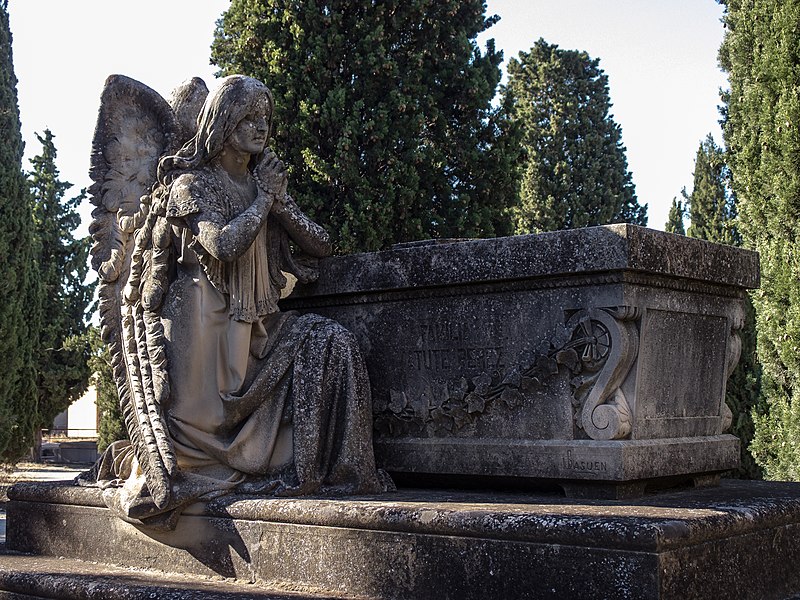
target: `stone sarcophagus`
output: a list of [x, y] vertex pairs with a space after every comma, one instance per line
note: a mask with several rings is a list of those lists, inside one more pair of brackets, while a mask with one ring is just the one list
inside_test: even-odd
[[315, 284], [295, 289], [282, 307], [318, 313], [336, 319], [357, 336], [366, 359], [372, 383], [376, 454], [380, 464], [402, 482], [482, 483], [496, 477], [511, 482], [552, 481], [573, 494], [639, 494], [647, 483], [664, 484], [690, 479], [700, 482], [739, 465], [738, 439], [726, 433], [732, 417], [724, 401], [726, 381], [739, 359], [746, 289], [758, 287], [758, 258], [756, 253], [629, 225], [609, 226], [497, 239], [410, 244], [387, 251], [327, 259]]

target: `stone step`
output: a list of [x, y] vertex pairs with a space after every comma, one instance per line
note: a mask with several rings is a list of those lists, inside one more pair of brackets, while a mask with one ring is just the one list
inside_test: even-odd
[[267, 589], [262, 586], [219, 578], [173, 574], [144, 569], [128, 569], [92, 562], [60, 557], [35, 556], [7, 551], [0, 543], [0, 600], [48, 599], [121, 600], [155, 599], [164, 600], [239, 600], [252, 599], [275, 600], [339, 600], [355, 596], [332, 596], [328, 594], [316, 593], [312, 590], [285, 590]]
[[800, 594], [800, 483], [725, 481], [717, 487], [648, 495], [637, 500], [578, 500], [555, 495], [477, 491], [404, 490], [379, 496], [341, 499], [224, 497], [205, 505], [193, 505], [184, 512], [175, 531], [161, 533], [125, 523], [105, 508], [99, 490], [52, 484], [15, 485], [8, 507], [7, 546], [14, 551], [116, 564], [127, 569], [167, 570], [184, 574], [191, 581], [256, 581], [260, 587], [244, 587], [248, 595], [299, 592], [301, 597], [379, 598], [383, 600], [540, 600], [544, 599], [699, 600], [711, 597], [744, 600], [784, 600]]

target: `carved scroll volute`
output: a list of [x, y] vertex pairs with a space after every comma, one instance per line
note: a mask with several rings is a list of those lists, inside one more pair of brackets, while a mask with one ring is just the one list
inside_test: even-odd
[[[731, 325], [726, 354], [726, 368], [725, 375], [727, 388], [727, 381], [730, 377], [735, 369], [741, 357], [742, 345], [740, 332], [744, 326], [744, 315], [742, 310], [739, 310], [730, 321]], [[725, 400], [725, 393], [723, 395], [720, 406], [720, 427], [719, 432], [722, 433], [730, 430], [733, 420], [733, 415]]]
[[638, 354], [639, 337], [635, 322], [639, 315], [638, 309], [631, 307], [619, 307], [612, 309], [591, 309], [577, 314], [571, 321], [578, 319], [576, 326], [581, 326], [580, 321], [599, 324], [610, 336], [610, 347], [604, 363], [584, 401], [580, 417], [580, 425], [591, 438], [597, 440], [607, 440], [622, 439], [631, 433], [631, 412], [620, 386], [626, 377]]

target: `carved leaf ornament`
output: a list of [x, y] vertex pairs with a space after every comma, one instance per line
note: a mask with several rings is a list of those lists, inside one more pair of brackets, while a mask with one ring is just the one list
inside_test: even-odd
[[512, 368], [496, 377], [484, 372], [468, 380], [462, 376], [459, 381], [447, 384], [437, 394], [431, 384], [426, 385], [424, 391], [410, 398], [406, 392], [391, 390], [389, 402], [375, 400], [375, 425], [378, 431], [392, 437], [409, 434], [444, 435], [454, 433], [476, 423], [481, 416], [500, 407], [515, 410], [531, 399], [534, 394], [546, 388], [548, 380], [564, 369], [572, 375], [570, 381], [576, 413], [576, 426], [593, 439], [603, 440], [622, 439], [630, 434], [632, 418], [630, 407], [620, 387], [638, 355], [638, 330], [636, 326], [640, 311], [630, 307], [580, 310], [571, 316], [565, 326], [567, 342], [551, 341], [546, 349], [536, 353], [526, 368]]

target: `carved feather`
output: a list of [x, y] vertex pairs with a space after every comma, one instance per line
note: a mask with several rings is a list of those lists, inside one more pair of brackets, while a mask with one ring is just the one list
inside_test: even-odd
[[204, 81], [197, 76], [176, 87], [171, 93], [169, 102], [176, 116], [180, 129], [180, 134], [186, 141], [196, 134], [197, 118], [208, 95], [209, 91]]
[[151, 378], [145, 352], [141, 353], [142, 347], [146, 346], [144, 336], [141, 306], [138, 302], [133, 305], [126, 305], [123, 317], [123, 351], [127, 364], [130, 399], [134, 409], [131, 420], [137, 432], [135, 441], [131, 439], [141, 468], [144, 473], [154, 504], [161, 509], [169, 503], [171, 493], [169, 472], [161, 457], [159, 435], [164, 436], [164, 430], [153, 429], [153, 412], [159, 412], [160, 407], [153, 406]]
[[[135, 80], [119, 75], [112, 75], [107, 80], [101, 98], [101, 104], [92, 144], [90, 175], [93, 182], [89, 189], [92, 203], [97, 207], [93, 213], [93, 219], [101, 218], [103, 223], [94, 228], [93, 266], [98, 272], [102, 263], [109, 263], [105, 270], [118, 273], [130, 240], [124, 233], [131, 233], [137, 224], [133, 218], [140, 212], [140, 198], [149, 192], [155, 181], [158, 160], [166, 152], [176, 150], [179, 143], [177, 120], [170, 106], [157, 92]], [[115, 214], [117, 222], [110, 230], [106, 226], [107, 213]]]
[[94, 244], [92, 250], [92, 266], [100, 275], [99, 299], [102, 336], [111, 349], [112, 365], [126, 427], [155, 504], [160, 507], [168, 506], [171, 493], [170, 480], [176, 469], [176, 462], [163, 416], [162, 406], [169, 394], [163, 333], [159, 314], [146, 312], [139, 301], [138, 292], [141, 279], [146, 271], [152, 245], [152, 225], [158, 216], [151, 213], [148, 201], [155, 184], [158, 160], [166, 153], [173, 153], [181, 142], [177, 120], [171, 108], [159, 94], [141, 83], [121, 75], [113, 75], [106, 81], [92, 145], [90, 176], [94, 183], [89, 189], [94, 207], [90, 229]]

